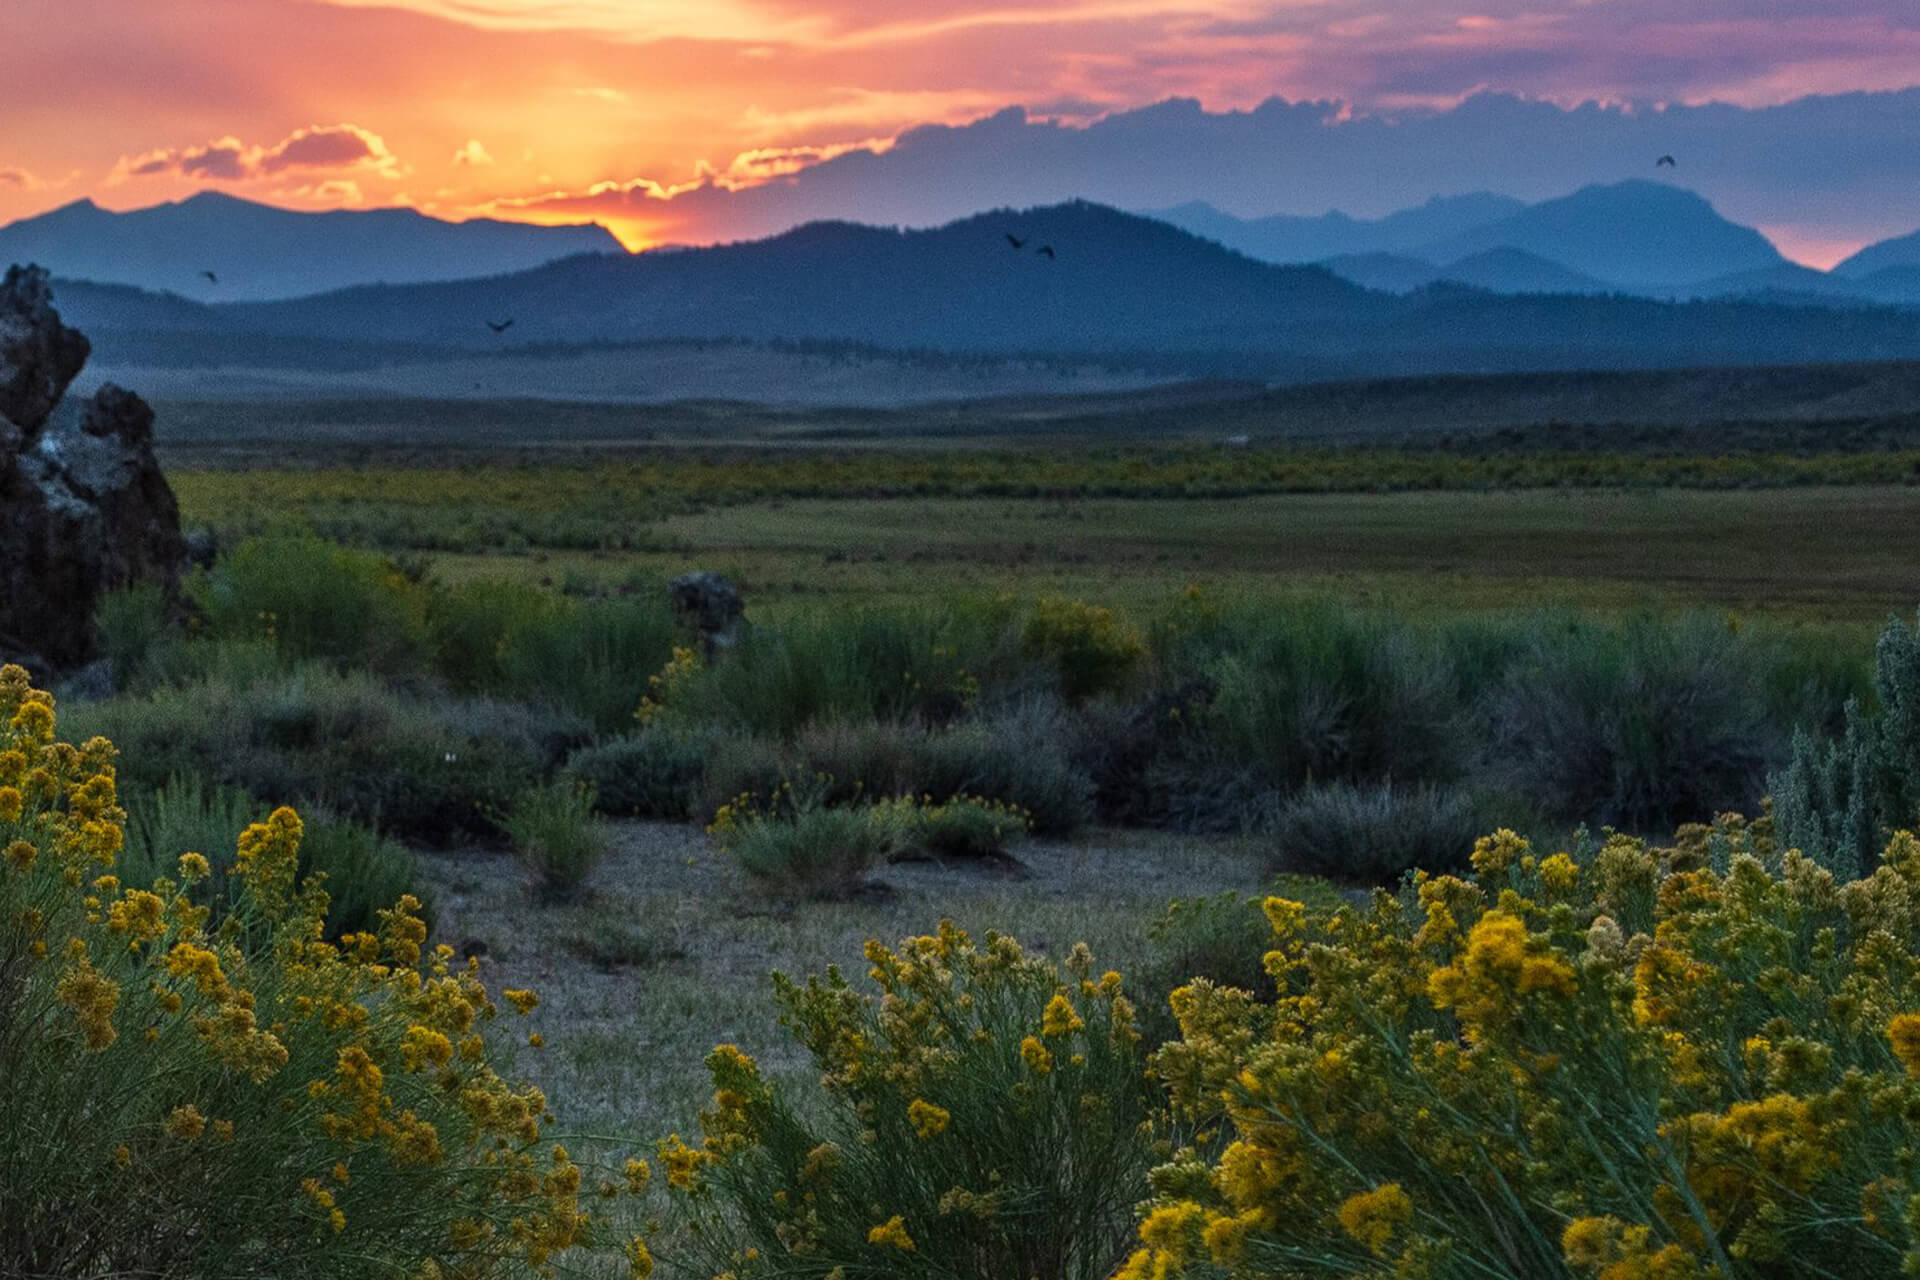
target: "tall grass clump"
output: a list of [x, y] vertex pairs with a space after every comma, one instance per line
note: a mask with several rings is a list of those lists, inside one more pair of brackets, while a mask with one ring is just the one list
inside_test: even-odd
[[[229, 875], [239, 887], [225, 924], [212, 932], [192, 890], [210, 875], [211, 859], [191, 853], [151, 886], [124, 881], [113, 872], [124, 834], [109, 742], [96, 738], [77, 748], [56, 739], [53, 705], [11, 666], [0, 670], [0, 1079], [0, 1275], [25, 1276], [362, 1277], [371, 1274], [481, 1274], [538, 1268], [589, 1236], [579, 1168], [562, 1148], [541, 1144], [545, 1097], [498, 1074], [494, 999], [472, 971], [451, 971], [446, 951], [427, 952], [416, 903], [403, 897], [368, 931], [333, 944], [319, 940], [328, 904], [324, 890], [294, 888], [303, 823], [289, 808], [243, 829]], [[506, 992], [511, 1002], [530, 1007], [530, 993]]]
[[1185, 1123], [1219, 1133], [1219, 1148], [1183, 1151], [1151, 1174], [1152, 1197], [1121, 1279], [1329, 1274], [1427, 1276], [1434, 1280], [1657, 1277], [1787, 1280], [1904, 1274], [1920, 1266], [1920, 1224], [1909, 1211], [1920, 1118], [1920, 841], [1898, 835], [1871, 877], [1845, 883], [1775, 841], [1768, 823], [1685, 827], [1667, 848], [1619, 835], [1594, 848], [1543, 856], [1505, 830], [1476, 844], [1468, 877], [1420, 878], [1397, 896], [1376, 893], [1369, 908], [1314, 909], [1277, 895], [1266, 900], [1265, 967], [1279, 987], [1273, 999], [1199, 980], [1173, 996], [1183, 1038], [1161, 1049], [1155, 1065]]
[[1756, 693], [1759, 672], [1755, 649], [1723, 623], [1692, 617], [1677, 620], [1641, 618], [1613, 628], [1579, 623], [1563, 631], [1543, 631], [1490, 702], [1496, 777], [1555, 817], [1637, 831], [1655, 830], [1758, 804], [1768, 762], [1777, 758], [1786, 730], [1768, 723]]
[[1265, 836], [1275, 869], [1348, 883], [1392, 886], [1409, 870], [1444, 871], [1463, 867], [1478, 829], [1474, 803], [1469, 795], [1457, 788], [1339, 782], [1302, 788], [1280, 802]]
[[972, 704], [979, 691], [981, 665], [995, 663], [1001, 626], [990, 612], [958, 607], [951, 610], [867, 608], [795, 615], [778, 626], [756, 626], [721, 659], [677, 678], [670, 698], [659, 704], [665, 714], [689, 721], [789, 740], [808, 725], [839, 720], [877, 720], [941, 725], [956, 719]]
[[1447, 779], [1463, 770], [1466, 754], [1458, 740], [1460, 702], [1448, 653], [1432, 636], [1401, 624], [1326, 605], [1246, 607], [1230, 615], [1213, 642], [1221, 651], [1204, 666], [1217, 688], [1194, 743], [1200, 764], [1244, 768], [1265, 786], [1285, 791], [1310, 779], [1372, 781], [1400, 778]]
[[1143, 1130], [1153, 1110], [1132, 1010], [1115, 973], [1096, 974], [1086, 948], [1076, 948], [1062, 969], [991, 933], [980, 946], [948, 922], [935, 935], [865, 948], [871, 992], [831, 971], [802, 985], [776, 975], [775, 992], [784, 1025], [813, 1061], [818, 1083], [789, 1088], [769, 1078], [738, 1048], [723, 1044], [706, 1059], [716, 1089], [697, 1144], [671, 1136], [660, 1147], [690, 1274], [731, 1273], [740, 1279], [861, 1275], [982, 1280], [1036, 1276], [1070, 1280], [1104, 1280], [1124, 1255], [1133, 1202], [1152, 1150]]
[[537, 896], [546, 901], [572, 901], [583, 895], [587, 878], [607, 853], [607, 842], [594, 820], [595, 798], [592, 786], [563, 781], [521, 792], [499, 823], [532, 877]]
[[384, 556], [334, 545], [311, 535], [275, 534], [247, 538], [194, 586], [194, 595], [210, 631], [223, 638], [266, 638], [290, 661], [321, 659], [339, 666], [392, 674], [423, 668], [430, 651], [426, 621], [427, 593]]

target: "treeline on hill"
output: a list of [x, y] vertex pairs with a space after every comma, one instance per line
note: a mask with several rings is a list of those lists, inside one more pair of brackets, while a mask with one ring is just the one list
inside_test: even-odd
[[[504, 581], [437, 582], [371, 553], [286, 534], [248, 540], [189, 584], [197, 615], [185, 629], [170, 624], [157, 594], [136, 590], [108, 599], [98, 621], [118, 686], [111, 696], [70, 706], [68, 724], [118, 742], [136, 829], [219, 828], [286, 802], [309, 807], [325, 858], [380, 870], [379, 895], [406, 884], [405, 857], [388, 839], [440, 846], [511, 836], [553, 890], [565, 893], [595, 856], [589, 812], [708, 822], [743, 862], [787, 894], [844, 895], [879, 861], [906, 853], [995, 851], [1022, 828], [1057, 837], [1100, 823], [1259, 833], [1275, 868], [1379, 885], [1414, 867], [1454, 866], [1483, 827], [1660, 829], [1760, 803], [1770, 773], [1793, 762], [1809, 812], [1867, 803], [1868, 792], [1829, 775], [1895, 777], [1913, 740], [1872, 727], [1906, 713], [1905, 672], [1920, 656], [1897, 637], [1882, 644], [1879, 686], [1866, 659], [1789, 631], [1682, 612], [1599, 622], [1567, 612], [1416, 620], [1325, 602], [1216, 597], [1194, 587], [1132, 617], [1075, 599], [969, 598], [798, 611], [747, 629], [737, 645], [702, 658], [659, 588], [580, 598]], [[1892, 784], [1846, 831], [1870, 845], [1905, 812]], [[1873, 766], [1815, 761], [1827, 740], [1873, 742]]]

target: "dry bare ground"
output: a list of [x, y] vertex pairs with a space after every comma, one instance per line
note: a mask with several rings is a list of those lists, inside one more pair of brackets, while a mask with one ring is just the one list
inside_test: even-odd
[[540, 1032], [545, 1049], [521, 1048], [516, 1066], [554, 1098], [559, 1131], [617, 1137], [646, 1148], [669, 1131], [689, 1132], [709, 1092], [701, 1060], [716, 1043], [738, 1043], [777, 1076], [805, 1077], [811, 1070], [777, 1026], [767, 975], [777, 969], [799, 976], [837, 965], [856, 980], [863, 973], [862, 942], [929, 932], [945, 917], [974, 932], [997, 929], [1058, 957], [1084, 939], [1101, 962], [1125, 969], [1170, 899], [1258, 887], [1258, 862], [1239, 841], [1104, 831], [1075, 843], [1028, 842], [1016, 848], [1017, 870], [970, 864], [903, 864], [876, 873], [893, 892], [864, 903], [787, 905], [771, 901], [693, 826], [621, 822], [607, 826], [612, 851], [591, 879], [591, 897], [579, 906], [535, 907], [521, 866], [508, 854], [424, 855], [421, 875], [434, 900], [436, 941], [485, 944], [482, 972], [491, 987], [531, 987], [541, 995], [540, 1007], [519, 1032]]

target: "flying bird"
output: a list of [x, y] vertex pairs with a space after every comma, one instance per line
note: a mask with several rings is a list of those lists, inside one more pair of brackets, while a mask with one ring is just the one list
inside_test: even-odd
[[1010, 233], [1006, 233], [1005, 238], [1013, 250], [1017, 251], [1023, 249], [1028, 241], [1024, 239], [1016, 237]]
[[512, 327], [515, 322], [513, 318], [508, 318], [507, 320], [499, 322], [488, 320], [485, 322], [487, 326], [493, 333], [498, 334], [504, 333], [508, 329]]
[[1054, 247], [1050, 245], [1042, 245], [1036, 252], [1040, 255], [1052, 260], [1056, 258], [1056, 253]]
[[206, 278], [211, 283], [217, 285], [218, 278], [215, 272], [211, 270], [203, 270], [199, 273]]
[[1661, 167], [1677, 167], [1675, 159], [1671, 154], [1663, 154], [1656, 160], [1656, 168]]

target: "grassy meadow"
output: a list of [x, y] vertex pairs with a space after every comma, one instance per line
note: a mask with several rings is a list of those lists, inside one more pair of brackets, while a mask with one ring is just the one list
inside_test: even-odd
[[[129, 1078], [198, 1080], [194, 1115], [300, 1130], [305, 1169], [214, 1162], [219, 1178], [306, 1224], [275, 1244], [291, 1274], [477, 1274], [925, 1276], [1811, 1276], [1891, 1274], [1920, 1254], [1896, 1206], [1920, 1189], [1907, 1099], [1920, 1072], [1909, 826], [1920, 814], [1920, 639], [1905, 623], [1920, 600], [1920, 456], [1900, 448], [1566, 449], [1469, 441], [1391, 447], [836, 439], [691, 448], [593, 440], [597, 410], [580, 406], [568, 440], [444, 450], [316, 431], [277, 450], [204, 438], [167, 446], [184, 525], [214, 531], [220, 555], [189, 578], [185, 611], [142, 589], [110, 597], [97, 619], [110, 684], [59, 691], [59, 737], [111, 739], [123, 841], [109, 885], [84, 866], [102, 814], [30, 780], [41, 756], [82, 782], [102, 761], [47, 746], [25, 685], [2, 688], [17, 760], [0, 750], [0, 974], [69, 951], [33, 1016], [81, 1028], [17, 1059], [50, 1083], [93, 1053]], [[181, 1215], [178, 1274], [246, 1274], [258, 1256], [208, 1257], [181, 1192], [187, 1093], [149, 1117], [86, 1101], [116, 1118], [94, 1143], [123, 1196]], [[83, 1258], [50, 1216], [0, 1209], [0, 1265], [103, 1274], [144, 1246]], [[713, 650], [667, 604], [667, 579], [713, 569], [742, 588], [748, 628]], [[309, 1075], [272, 1108], [212, 1065], [271, 1060], [266, 1033]], [[477, 981], [526, 1008], [500, 1031]], [[212, 1017], [196, 1042], [173, 991]]]

